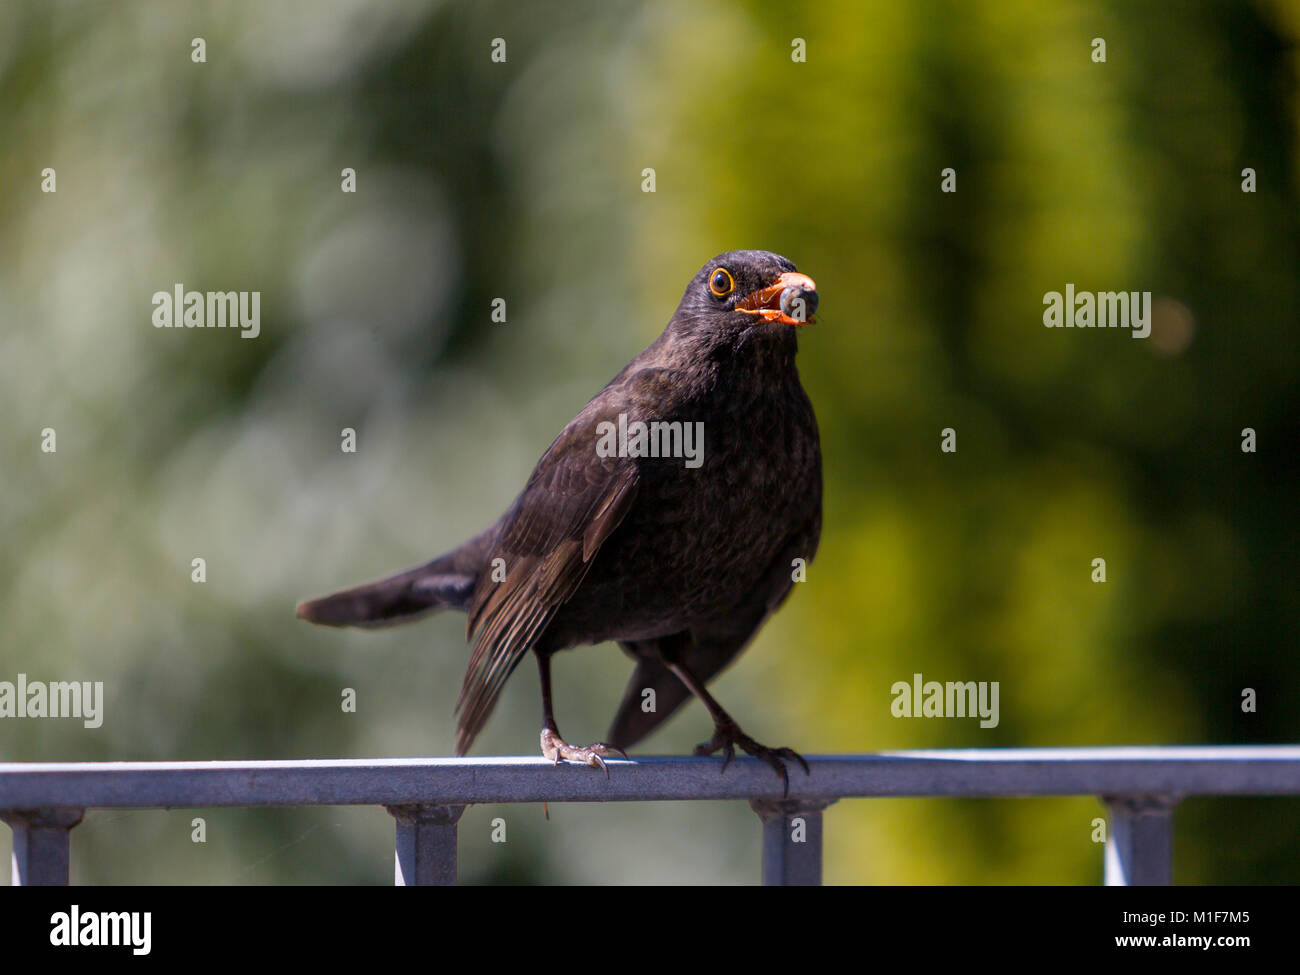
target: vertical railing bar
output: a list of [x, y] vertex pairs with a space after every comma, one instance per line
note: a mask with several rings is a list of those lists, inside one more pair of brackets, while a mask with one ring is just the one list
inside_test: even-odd
[[832, 800], [766, 800], [750, 799], [750, 805], [762, 822], [762, 885], [817, 886], [822, 883], [823, 826], [823, 811]]
[[386, 806], [396, 821], [394, 883], [398, 886], [431, 885], [453, 885], [457, 882], [458, 822], [466, 807], [462, 805], [431, 805]]
[[68, 886], [70, 871], [70, 832], [83, 818], [84, 810], [79, 808], [61, 808], [33, 810], [9, 810], [0, 812], [0, 817], [6, 821], [12, 830], [11, 881], [12, 886]]
[[1109, 819], [1105, 853], [1104, 882], [1106, 886], [1169, 886], [1172, 882], [1172, 812], [1178, 801], [1176, 797], [1167, 795], [1146, 795], [1142, 796], [1102, 796], [1108, 808]]

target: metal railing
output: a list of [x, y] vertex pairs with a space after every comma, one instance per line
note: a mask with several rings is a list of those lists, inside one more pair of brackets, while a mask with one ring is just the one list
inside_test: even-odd
[[541, 758], [468, 758], [295, 761], [0, 764], [0, 816], [12, 826], [14, 884], [68, 884], [71, 832], [88, 809], [383, 805], [396, 819], [395, 881], [399, 884], [452, 884], [457, 874], [457, 821], [468, 804], [688, 800], [748, 800], [762, 822], [763, 883], [775, 886], [821, 883], [823, 810], [837, 799], [855, 797], [1007, 797], [1096, 795], [1109, 807], [1104, 882], [1114, 885], [1169, 884], [1172, 870], [1171, 816], [1178, 801], [1193, 795], [1300, 795], [1300, 746], [1232, 746], [1224, 747], [1136, 747], [930, 751], [808, 757], [811, 776], [792, 768], [788, 797], [769, 767], [756, 759], [737, 758], [723, 774], [720, 759], [656, 757], [609, 761], [609, 777], [586, 767], [552, 764]]

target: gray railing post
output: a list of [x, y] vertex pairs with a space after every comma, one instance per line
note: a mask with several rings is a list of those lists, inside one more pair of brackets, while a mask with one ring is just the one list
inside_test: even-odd
[[751, 800], [750, 805], [763, 822], [762, 855], [762, 885], [816, 886], [822, 883], [823, 811], [832, 800], [805, 800]]
[[394, 884], [400, 886], [425, 885], [455, 885], [457, 877], [458, 822], [465, 809], [465, 805], [407, 805], [386, 807], [396, 820], [395, 869]]
[[7, 810], [0, 813], [13, 831], [11, 883], [15, 886], [65, 886], [69, 884], [70, 853], [70, 830], [83, 819], [84, 809]]
[[1175, 797], [1163, 795], [1103, 796], [1109, 812], [1109, 825], [1105, 850], [1104, 883], [1108, 886], [1166, 886], [1172, 884], [1172, 811], [1177, 802]]
[[769, 765], [755, 758], [738, 758], [722, 776], [716, 762], [693, 757], [648, 757], [611, 763], [619, 770], [608, 778], [569, 764], [557, 766], [541, 757], [360, 759], [287, 761], [0, 763], [0, 816], [13, 826], [14, 881], [19, 884], [67, 884], [69, 877], [70, 831], [89, 809], [138, 809], [335, 806], [385, 806], [395, 818], [395, 880], [402, 884], [455, 883], [457, 823], [468, 804], [602, 802], [749, 801], [763, 822], [763, 879], [766, 884], [816, 884], [822, 876], [823, 809], [834, 799], [858, 797], [985, 797], [1093, 795], [1108, 805], [1105, 879], [1108, 884], [1169, 884], [1172, 879], [1172, 810], [1177, 802], [1192, 796], [1300, 796], [1300, 745], [938, 750], [813, 756], [814, 778], [793, 777], [794, 795], [778, 799]]

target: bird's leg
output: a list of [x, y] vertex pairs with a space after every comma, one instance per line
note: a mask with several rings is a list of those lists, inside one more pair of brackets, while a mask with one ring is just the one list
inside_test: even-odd
[[562, 759], [600, 768], [609, 776], [603, 757], [616, 754], [624, 758], [628, 757], [623, 750], [600, 742], [581, 747], [570, 745], [561, 739], [553, 716], [550, 671], [550, 654], [537, 653], [541, 686], [543, 709], [543, 725], [540, 737], [542, 755], [556, 764]]
[[721, 750], [724, 756], [723, 772], [734, 757], [737, 746], [745, 752], [766, 762], [776, 771], [783, 783], [785, 795], [789, 793], [789, 779], [784, 760], [793, 760], [801, 765], [806, 774], [810, 774], [810, 769], [802, 756], [789, 747], [772, 748], [762, 745], [744, 733], [736, 722], [720, 705], [690, 671], [681, 664], [669, 662], [668, 667], [707, 708], [715, 723], [715, 734], [711, 740], [698, 746], [695, 750], [695, 755], [710, 755]]

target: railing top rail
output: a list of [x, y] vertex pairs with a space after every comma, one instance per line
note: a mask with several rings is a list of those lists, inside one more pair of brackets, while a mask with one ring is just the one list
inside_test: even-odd
[[[652, 757], [609, 761], [609, 778], [596, 769], [551, 763], [540, 757], [487, 757], [271, 761], [51, 763], [0, 763], [0, 810], [59, 808], [143, 808], [249, 806], [470, 804], [474, 803], [782, 799], [781, 784], [770, 768], [757, 759], [737, 758], [723, 774], [718, 758]], [[807, 756], [813, 774], [791, 766], [789, 799], [827, 800], [848, 797], [982, 797], [1055, 795], [1300, 795], [1300, 746], [1282, 746], [1183, 746], [907, 751], [868, 754]]]

